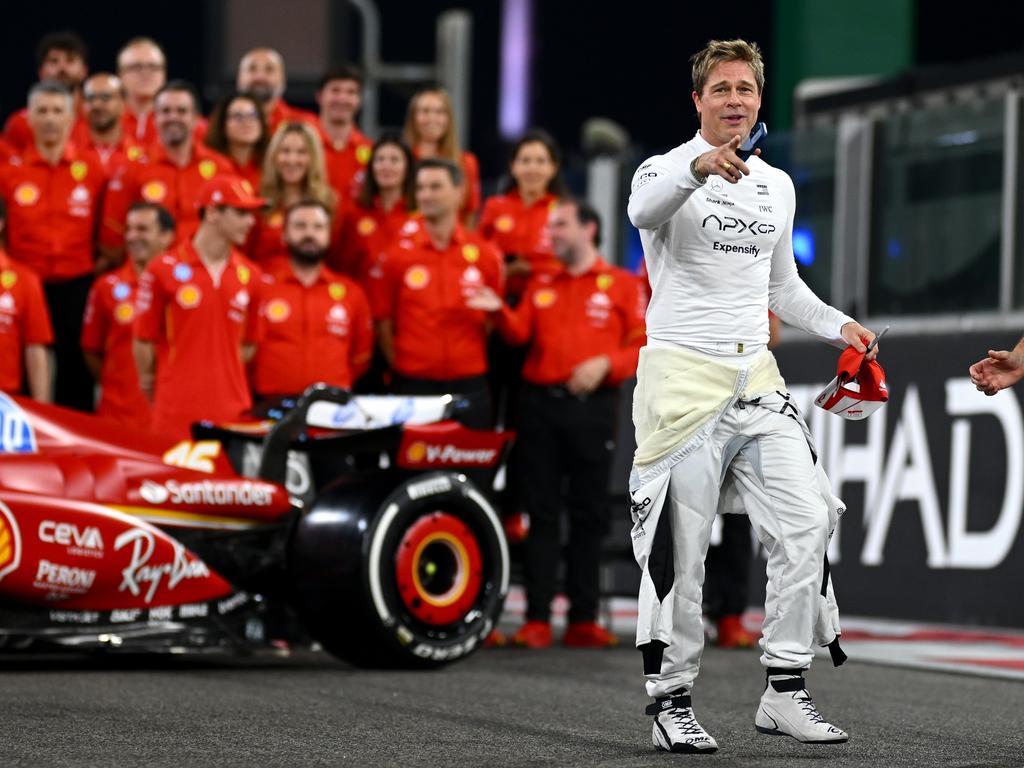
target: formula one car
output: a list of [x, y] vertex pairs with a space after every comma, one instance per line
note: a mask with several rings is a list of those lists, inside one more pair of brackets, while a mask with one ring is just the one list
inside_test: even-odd
[[195, 424], [192, 439], [171, 445], [155, 436], [128, 431], [90, 415], [0, 394], [0, 652], [62, 650], [158, 652], [239, 651], [310, 638], [344, 660], [368, 666], [435, 666], [469, 655], [492, 630], [508, 590], [509, 560], [501, 523], [484, 494], [460, 471], [493, 473], [512, 435], [468, 430], [450, 419], [459, 398], [362, 397], [316, 384], [295, 402], [285, 402], [262, 421], [231, 425]]

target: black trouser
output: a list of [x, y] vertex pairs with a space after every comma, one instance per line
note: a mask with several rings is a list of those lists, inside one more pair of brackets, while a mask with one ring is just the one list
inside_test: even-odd
[[618, 397], [617, 389], [600, 389], [584, 399], [572, 396], [562, 387], [542, 387], [523, 383], [518, 436], [522, 459], [522, 493], [530, 519], [529, 533], [525, 545], [525, 574], [528, 620], [549, 621], [561, 549], [561, 511], [568, 509], [569, 525], [565, 587], [570, 602], [569, 621], [594, 621], [598, 610], [600, 553], [607, 526], [608, 488]]
[[491, 428], [491, 399], [485, 375], [449, 380], [439, 380], [407, 377], [395, 372], [392, 382], [392, 392], [396, 394], [409, 395], [433, 395], [456, 394], [466, 401], [465, 407], [454, 411], [452, 418], [468, 428], [486, 430]]
[[717, 620], [724, 616], [742, 614], [748, 606], [750, 570], [753, 555], [749, 520], [745, 514], [724, 514], [722, 518], [722, 538], [718, 545], [709, 547], [705, 562], [705, 581], [703, 593], [708, 615], [713, 619]]
[[80, 339], [84, 313], [88, 295], [93, 279], [91, 273], [67, 280], [44, 283], [44, 290], [54, 333], [54, 350], [56, 361], [56, 372], [54, 394], [54, 403], [89, 412], [93, 411], [94, 397], [94, 380], [86, 365], [82, 352]]

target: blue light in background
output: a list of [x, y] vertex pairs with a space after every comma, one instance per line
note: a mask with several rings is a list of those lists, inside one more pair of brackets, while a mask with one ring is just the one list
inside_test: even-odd
[[805, 228], [793, 227], [792, 243], [794, 255], [798, 263], [807, 266], [813, 265], [815, 259], [815, 246], [814, 235], [811, 229]]
[[903, 255], [903, 250], [902, 243], [897, 238], [892, 238], [887, 243], [887, 248], [888, 256], [892, 259], [900, 259]]

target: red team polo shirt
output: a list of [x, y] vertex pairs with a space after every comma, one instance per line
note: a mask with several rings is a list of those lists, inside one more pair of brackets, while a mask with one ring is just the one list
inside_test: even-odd
[[326, 169], [329, 183], [339, 196], [340, 207], [345, 208], [352, 203], [362, 185], [365, 175], [365, 170], [372, 153], [373, 142], [366, 136], [353, 126], [350, 131], [347, 143], [340, 147], [333, 144], [318, 122], [317, 125], [324, 149]]
[[486, 341], [487, 335], [487, 314], [466, 306], [465, 301], [480, 285], [487, 285], [500, 294], [503, 289], [503, 265], [498, 251], [482, 238], [457, 226], [447, 249], [437, 250], [423, 226], [416, 226], [415, 230], [386, 253], [380, 267], [380, 277], [373, 282], [375, 316], [379, 319], [393, 319], [395, 357], [393, 367], [399, 373], [409, 377], [444, 380], [482, 375], [487, 369]]
[[[517, 191], [513, 190], [506, 194], [492, 197], [485, 202], [479, 226], [480, 233], [499, 247], [504, 254], [515, 254], [529, 262], [532, 270], [531, 276], [546, 273], [554, 273], [561, 270], [561, 265], [552, 250], [547, 231], [547, 225], [550, 214], [558, 201], [554, 195], [546, 194], [527, 207]], [[522, 278], [509, 279], [508, 291], [512, 296], [521, 294], [528, 280]]]
[[91, 273], [94, 260], [94, 237], [100, 208], [107, 183], [105, 173], [94, 155], [77, 151], [68, 145], [58, 163], [51, 167], [32, 145], [22, 155], [13, 157], [0, 171], [0, 192], [7, 205], [7, 241], [11, 257], [31, 267], [43, 281], [64, 280]]
[[646, 341], [644, 317], [648, 300], [644, 283], [634, 275], [599, 260], [587, 273], [574, 277], [564, 270], [555, 274], [541, 275], [531, 280], [521, 301], [514, 311], [506, 307], [494, 314], [497, 328], [509, 344], [518, 345], [531, 342], [521, 374], [526, 382], [545, 386], [565, 384], [571, 377], [574, 367], [585, 360], [600, 355], [608, 355], [612, 366], [602, 386], [615, 385], [635, 374], [640, 349]]
[[136, 338], [156, 343], [160, 347], [157, 363], [152, 425], [154, 433], [187, 436], [191, 422], [204, 419], [220, 422], [236, 420], [251, 407], [251, 399], [240, 352], [242, 342], [258, 342], [258, 302], [262, 275], [258, 268], [234, 249], [218, 279], [214, 281], [189, 241], [181, 243], [170, 252], [151, 261], [139, 280], [134, 331]]
[[264, 278], [261, 308], [261, 342], [254, 361], [254, 390], [263, 396], [299, 394], [311, 383], [322, 382], [347, 389], [368, 369], [373, 349], [373, 329], [369, 305], [362, 288], [351, 279], [322, 268], [316, 282], [308, 288], [301, 284], [290, 266], [270, 278]]
[[127, 262], [120, 267], [100, 277], [92, 286], [86, 306], [81, 337], [82, 350], [104, 355], [101, 379], [101, 397], [97, 410], [98, 415], [117, 421], [129, 427], [149, 430], [151, 418], [151, 406], [139, 388], [138, 377], [132, 346], [132, 333], [136, 312], [135, 302], [138, 278], [131, 263]]
[[171, 213], [177, 224], [178, 240], [188, 240], [198, 226], [200, 216], [195, 203], [200, 188], [210, 179], [220, 173], [233, 173], [229, 159], [200, 144], [194, 144], [190, 162], [181, 168], [170, 160], [161, 144], [156, 144], [147, 150], [144, 156], [126, 166], [123, 172], [112, 177], [104, 209], [100, 237], [101, 245], [117, 247], [123, 244], [125, 218], [130, 207], [136, 200], [161, 204]]
[[403, 228], [412, 217], [401, 198], [388, 212], [383, 209], [378, 198], [372, 208], [365, 208], [357, 204], [348, 209], [341, 224], [340, 233], [334, 253], [333, 264], [340, 271], [356, 279], [360, 284], [365, 285], [371, 268], [381, 255], [397, 241]]
[[0, 249], [0, 390], [12, 394], [21, 392], [22, 386], [24, 348], [31, 344], [50, 345], [53, 341], [52, 328], [40, 280], [31, 270], [15, 262]]

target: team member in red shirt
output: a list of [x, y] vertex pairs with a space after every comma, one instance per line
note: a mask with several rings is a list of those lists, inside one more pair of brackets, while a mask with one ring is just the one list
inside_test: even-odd
[[252, 94], [234, 93], [221, 99], [212, 111], [208, 130], [204, 140], [206, 146], [228, 158], [232, 165], [234, 173], [246, 179], [256, 189], [260, 188], [263, 163], [269, 139], [268, 131], [260, 102]]
[[490, 198], [485, 202], [479, 228], [482, 235], [496, 244], [504, 252], [508, 279], [507, 290], [510, 297], [519, 297], [530, 274], [559, 271], [560, 265], [552, 250], [548, 234], [548, 218], [557, 201], [566, 191], [561, 172], [561, 152], [553, 138], [542, 130], [532, 130], [519, 139], [513, 147], [509, 169], [510, 180], [499, 195]]
[[479, 208], [481, 196], [479, 164], [475, 155], [461, 148], [450, 99], [446, 91], [436, 86], [420, 90], [411, 100], [408, 107], [404, 129], [404, 137], [417, 160], [436, 157], [449, 160], [459, 167], [465, 179], [460, 215], [464, 224], [472, 225]]
[[351, 276], [365, 286], [371, 269], [383, 253], [396, 242], [402, 229], [409, 220], [415, 206], [413, 170], [414, 161], [410, 151], [397, 132], [386, 132], [373, 147], [366, 179], [352, 206], [345, 211], [340, 240], [333, 263], [343, 272]]
[[123, 173], [112, 178], [103, 214], [100, 241], [107, 253], [118, 260], [123, 249], [124, 225], [127, 211], [132, 203], [140, 200], [160, 204], [176, 219], [178, 237], [186, 239], [195, 232], [199, 221], [196, 203], [199, 191], [207, 182], [219, 174], [231, 174], [231, 165], [228, 159], [194, 141], [193, 132], [198, 113], [198, 99], [194, 87], [183, 81], [170, 81], [160, 90], [155, 101], [155, 117], [159, 141], [147, 150], [145, 155], [127, 166]]
[[[53, 343], [53, 334], [42, 288], [38, 277], [29, 269], [11, 259], [0, 248], [0, 390], [9, 394], [21, 393], [24, 371], [31, 397], [40, 402], [50, 402], [50, 384], [51, 374], [49, 357], [46, 347]], [[2, 199], [0, 199], [0, 232], [6, 215]]]
[[83, 324], [81, 343], [87, 364], [102, 388], [97, 414], [133, 428], [150, 429], [151, 405], [140, 389], [133, 354], [132, 328], [136, 314], [135, 303], [138, 279], [151, 260], [171, 247], [175, 238], [175, 222], [167, 210], [157, 204], [140, 202], [132, 205], [127, 215], [125, 237], [128, 258], [123, 266], [98, 278], [90, 293]]
[[483, 239], [463, 229], [458, 222], [463, 180], [459, 167], [444, 159], [422, 160], [416, 174], [416, 201], [422, 217], [419, 225], [384, 255], [380, 279], [374, 281], [374, 305], [381, 348], [394, 373], [393, 390], [401, 394], [432, 394], [457, 393], [466, 397], [470, 406], [459, 419], [470, 427], [487, 428], [491, 419], [490, 399], [485, 376], [487, 368], [486, 344], [488, 330], [487, 313], [467, 306], [467, 298], [484, 285], [499, 293], [503, 290], [502, 264], [497, 250]]
[[[86, 135], [87, 127], [81, 114], [80, 91], [88, 72], [86, 45], [76, 33], [67, 31], [48, 34], [41, 39], [37, 48], [38, 74], [40, 82], [54, 81], [64, 85], [73, 98], [73, 114], [72, 137], [77, 140]], [[33, 144], [33, 133], [29, 124], [28, 108], [24, 108], [12, 114], [5, 123], [4, 138], [16, 151], [23, 151]]]
[[191, 240], [179, 241], [172, 251], [151, 261], [139, 278], [134, 331], [134, 352], [141, 390], [153, 401], [152, 431], [169, 436], [187, 436], [192, 421], [207, 419], [220, 422], [237, 420], [252, 404], [244, 367], [253, 355], [258, 338], [258, 303], [262, 273], [238, 251], [254, 221], [253, 212], [265, 203], [254, 195], [245, 179], [223, 174], [204, 185], [196, 199], [201, 211], [201, 223]]
[[82, 317], [94, 270], [103, 269], [102, 262], [94, 260], [94, 233], [107, 179], [95, 155], [77, 150], [68, 141], [73, 103], [71, 96], [60, 83], [46, 82], [33, 86], [29, 93], [29, 123], [33, 133], [33, 143], [0, 170], [0, 194], [6, 201], [8, 212], [8, 248], [11, 257], [31, 268], [42, 281], [55, 333], [56, 375], [55, 403], [91, 411], [93, 382], [84, 362], [79, 345]]
[[[601, 541], [605, 533], [611, 448], [615, 437], [618, 385], [635, 374], [640, 346], [645, 342], [644, 312], [647, 298], [642, 282], [626, 271], [607, 265], [598, 253], [600, 223], [596, 212], [588, 204], [564, 198], [552, 213], [549, 226], [552, 245], [564, 267], [560, 273], [537, 275], [514, 311], [506, 307], [495, 292], [481, 287], [469, 305], [492, 312], [498, 331], [511, 343], [530, 343], [523, 371], [524, 385], [518, 436], [524, 462], [523, 493], [530, 518], [525, 561], [527, 621], [513, 640], [530, 648], [551, 645], [550, 606], [555, 591], [556, 571], [561, 550], [559, 520], [563, 506], [568, 508], [570, 524], [566, 586], [571, 605], [564, 644], [576, 647], [596, 647], [614, 644], [615, 638], [596, 623], [599, 594], [598, 572]], [[568, 495], [561, 492], [567, 478]]]
[[361, 72], [352, 65], [343, 65], [328, 72], [321, 80], [317, 95], [319, 114], [318, 126], [324, 147], [328, 179], [343, 205], [347, 205], [361, 188], [371, 153], [372, 141], [358, 130], [355, 124], [355, 117], [361, 106], [363, 80]]
[[[287, 209], [300, 201], [311, 199], [321, 202], [335, 216], [337, 196], [327, 181], [322, 145], [316, 129], [303, 122], [289, 122], [281, 125], [271, 140], [265, 158], [260, 190], [267, 203], [267, 210], [260, 216], [246, 246], [246, 252], [265, 272], [275, 272], [289, 265], [289, 255], [283, 239], [284, 217]], [[339, 224], [334, 217], [334, 226]]]
[[311, 112], [290, 106], [282, 99], [286, 89], [286, 75], [284, 59], [277, 50], [267, 47], [259, 47], [250, 50], [240, 59], [236, 82], [237, 91], [251, 93], [262, 103], [271, 136], [283, 122], [301, 121], [316, 126], [318, 117]]
[[125, 135], [122, 120], [125, 109], [124, 90], [120, 80], [114, 75], [107, 73], [98, 73], [88, 77], [83, 86], [83, 96], [85, 116], [88, 127], [88, 136], [77, 148], [94, 151], [108, 175], [121, 170], [129, 161], [136, 160], [143, 154], [140, 144]]
[[[166, 58], [162, 49], [153, 39], [146, 37], [137, 37], [128, 41], [119, 52], [117, 58], [117, 71], [125, 87], [127, 108], [123, 116], [124, 133], [127, 138], [143, 147], [148, 147], [158, 141], [158, 133], [154, 117], [154, 99], [166, 82]], [[196, 141], [201, 141], [205, 134], [207, 126], [206, 120], [200, 116], [196, 118], [193, 134]]]
[[348, 389], [368, 368], [373, 348], [373, 327], [368, 303], [362, 288], [352, 280], [322, 266], [330, 245], [331, 222], [330, 211], [321, 203], [313, 200], [299, 202], [286, 211], [284, 238], [291, 257], [288, 268], [264, 279], [261, 308], [262, 336], [253, 367], [254, 390], [263, 398], [300, 394], [310, 383], [323, 382]]

